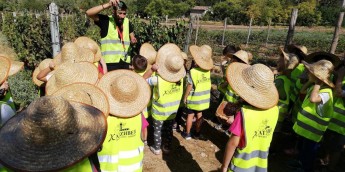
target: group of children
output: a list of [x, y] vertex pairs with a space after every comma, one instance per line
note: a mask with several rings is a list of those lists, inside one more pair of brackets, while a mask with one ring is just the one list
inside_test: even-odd
[[[201, 133], [203, 118], [202, 112], [210, 107], [211, 77], [210, 71], [213, 67], [212, 48], [207, 45], [188, 47], [192, 58], [191, 66], [188, 70], [186, 64], [188, 57], [177, 45], [170, 43], [165, 44], [157, 52], [150, 43], [143, 44], [138, 55], [132, 57], [132, 71], [123, 69], [108, 71], [100, 53], [100, 49], [94, 41], [84, 36], [63, 45], [61, 53], [52, 59], [46, 59], [40, 63], [33, 74], [33, 82], [42, 88], [41, 94], [45, 95], [31, 103], [26, 109], [15, 115], [5, 112], [4, 104], [11, 106], [8, 102], [3, 103], [8, 92], [7, 77], [19, 71], [23, 64], [10, 59], [8, 54], [0, 55], [0, 78], [2, 99], [1, 103], [0, 162], [3, 166], [0, 171], [14, 170], [25, 171], [142, 171], [143, 167], [144, 147], [147, 143], [147, 126], [151, 125], [153, 129], [153, 141], [149, 148], [154, 155], [171, 153], [174, 121], [181, 125], [179, 113], [183, 105], [187, 115], [184, 130], [181, 134], [186, 140], [195, 139], [206, 139]], [[216, 113], [221, 124], [218, 128], [225, 128], [231, 134], [227, 143], [220, 171], [267, 171], [269, 148], [275, 144], [274, 137], [286, 132], [287, 127], [297, 141], [296, 146], [285, 147], [286, 152], [298, 153], [298, 163], [305, 172], [313, 171], [320, 143], [323, 154], [321, 159], [323, 164], [330, 164], [330, 170], [336, 170], [337, 161], [345, 143], [344, 92], [343, 88], [345, 72], [345, 67], [338, 57], [330, 53], [320, 52], [308, 54], [304, 46], [288, 45], [286, 49], [280, 48], [279, 58], [276, 71], [262, 64], [251, 64], [252, 54], [234, 46], [227, 46], [223, 53], [225, 59], [222, 63], [224, 76], [223, 81], [218, 88], [224, 95]], [[149, 117], [153, 120], [150, 124], [146, 121]], [[337, 75], [332, 74], [336, 69]]]

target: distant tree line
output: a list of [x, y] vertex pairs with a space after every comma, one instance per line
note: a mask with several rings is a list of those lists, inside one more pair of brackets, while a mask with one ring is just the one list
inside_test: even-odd
[[[133, 14], [141, 17], [154, 16], [164, 16], [168, 15], [170, 18], [183, 16], [188, 17], [191, 10], [194, 6], [211, 6], [211, 10], [203, 18], [203, 20], [208, 20], [223, 21], [226, 17], [229, 24], [248, 24], [250, 19], [253, 18], [256, 25], [266, 25], [270, 23], [273, 25], [288, 24], [290, 15], [292, 8], [298, 8], [299, 10], [297, 24], [302, 26], [325, 25], [333, 25], [337, 20], [339, 12], [343, 10], [341, 7], [342, 0], [124, 0], [129, 7], [129, 14]], [[0, 11], [27, 11], [41, 11], [46, 10], [49, 4], [52, 0], [0, 0]], [[107, 0], [54, 0], [63, 12], [70, 13], [82, 10], [85, 10], [93, 6], [103, 3], [108, 2]]]

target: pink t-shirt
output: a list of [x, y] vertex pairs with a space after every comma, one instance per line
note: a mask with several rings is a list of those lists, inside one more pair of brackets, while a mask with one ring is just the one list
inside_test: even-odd
[[241, 111], [238, 111], [235, 116], [234, 120], [229, 129], [229, 133], [230, 132], [235, 135], [240, 137], [239, 145], [238, 146], [239, 148], [243, 148], [245, 145], [245, 140], [243, 130], [242, 116]]
[[142, 131], [146, 128], [148, 128], [146, 127], [150, 125], [149, 124], [145, 117], [144, 117], [143, 113], [141, 113], [142, 121]]

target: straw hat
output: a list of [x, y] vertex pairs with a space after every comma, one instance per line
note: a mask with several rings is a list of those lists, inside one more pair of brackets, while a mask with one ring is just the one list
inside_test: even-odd
[[82, 160], [98, 150], [105, 138], [107, 127], [107, 123], [105, 118], [101, 111], [91, 106], [75, 102], [69, 102], [60, 97], [54, 97], [46, 96], [38, 99], [31, 103], [27, 109], [8, 120], [0, 130], [0, 160], [2, 164], [16, 171], [57, 171], [68, 167]]
[[339, 57], [331, 53], [326, 52], [322, 52], [322, 51], [320, 52], [315, 52], [310, 54], [306, 57], [304, 61], [308, 63], [313, 63], [323, 59], [326, 60], [331, 61], [329, 62], [333, 63], [335, 69], [336, 68], [341, 64], [341, 61]]
[[286, 47], [288, 52], [291, 53], [296, 54], [299, 58], [299, 60], [301, 60], [305, 59], [308, 54], [308, 51], [306, 47], [305, 46], [301, 46], [293, 44], [289, 44], [291, 45], [287, 45], [287, 47]]
[[0, 84], [2, 84], [7, 78], [11, 67], [11, 63], [10, 62], [7, 58], [0, 56]]
[[238, 51], [232, 55], [239, 59], [243, 62], [247, 64], [250, 64], [250, 61], [249, 63], [251, 57], [250, 57], [249, 53], [243, 50], [240, 50]]
[[286, 53], [283, 49], [282, 47], [279, 47], [280, 52], [284, 59], [284, 64], [287, 70], [288, 69], [293, 69], [299, 64], [299, 60], [297, 56], [295, 54], [291, 53]]
[[93, 106], [102, 111], [106, 117], [109, 115], [109, 103], [107, 99], [107, 97], [104, 92], [97, 87], [91, 84], [87, 83], [75, 83], [68, 85], [61, 88], [51, 95], [54, 96], [60, 96], [69, 101], [73, 101], [82, 103]]
[[94, 56], [94, 62], [96, 62], [100, 60], [101, 58], [101, 51], [99, 45], [93, 40], [92, 39], [85, 36], [80, 36], [82, 37], [79, 37], [73, 42], [80, 47], [91, 50], [93, 52]]
[[48, 81], [46, 85], [46, 95], [50, 95], [52, 94], [60, 88], [67, 85], [78, 82], [84, 82], [92, 84], [96, 84], [96, 83], [98, 79], [98, 71], [97, 67], [93, 64], [88, 62], [81, 62], [77, 63], [64, 63], [60, 65], [54, 70], [55, 72]]
[[164, 45], [158, 50], [157, 56], [156, 63], [159, 67], [157, 71], [160, 76], [165, 80], [169, 82], [176, 82], [181, 80], [186, 74], [186, 72], [184, 66], [184, 61], [181, 52], [180, 48], [176, 45], [171, 43], [168, 43]]
[[8, 75], [9, 76], [11, 76], [19, 72], [19, 71], [23, 69], [24, 65], [24, 63], [19, 61], [12, 60], [12, 59], [6, 56], [2, 55], [0, 55], [0, 57], [2, 57], [7, 58], [10, 62], [11, 65], [10, 68]]
[[36, 67], [33, 73], [32, 78], [35, 85], [40, 86], [45, 82], [43, 82], [37, 79], [37, 76], [40, 72], [41, 71], [47, 68], [47, 66], [48, 68], [51, 61], [52, 63], [53, 59], [49, 58], [48, 58], [46, 59], [45, 59], [39, 63], [38, 67]]
[[308, 71], [316, 77], [325, 83], [329, 86], [333, 88], [334, 86], [333, 82], [330, 79], [332, 73], [334, 69], [334, 68], [333, 64], [329, 61], [327, 60], [320, 60], [314, 63], [310, 64], [305, 61], [302, 61], [302, 62], [305, 66]]
[[146, 58], [148, 62], [148, 64], [152, 65], [153, 64], [154, 64], [156, 60], [157, 52], [154, 47], [150, 44], [148, 43], [144, 43], [140, 48], [139, 54]]
[[64, 45], [61, 49], [61, 53], [59, 56], [59, 54], [54, 57], [54, 63], [57, 65], [59, 65], [66, 62], [70, 63], [81, 62], [89, 62], [93, 63], [95, 58], [93, 53], [90, 49], [84, 48], [79, 47], [78, 45], [72, 42], [69, 42], [65, 44]]
[[97, 85], [108, 97], [108, 99], [110, 106], [110, 114], [115, 116], [124, 118], [131, 117], [138, 115], [147, 105], [150, 99], [151, 93], [150, 87], [147, 83], [145, 79], [136, 73], [132, 71], [126, 70], [116, 70], [107, 73], [101, 78]]
[[206, 70], [211, 70], [213, 67], [212, 53], [212, 49], [211, 47], [207, 45], [202, 45], [201, 47], [195, 46], [197, 45], [193, 45], [189, 47], [189, 49], [193, 58], [198, 66], [203, 69]]
[[274, 76], [271, 70], [266, 66], [262, 64], [257, 64], [251, 65], [235, 62], [230, 64], [226, 71], [226, 78], [230, 85], [237, 94], [248, 103], [258, 108], [263, 109], [268, 109], [274, 107], [278, 102], [279, 97], [278, 92], [275, 86], [274, 81]]
[[182, 57], [184, 60], [188, 60], [188, 57], [186, 53], [185, 52], [181, 52], [182, 56]]

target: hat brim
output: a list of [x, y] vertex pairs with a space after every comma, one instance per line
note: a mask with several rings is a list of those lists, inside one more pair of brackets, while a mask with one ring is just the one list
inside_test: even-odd
[[[127, 118], [135, 116], [141, 113], [147, 105], [150, 99], [151, 95], [151, 90], [145, 79], [136, 73], [132, 71], [126, 70], [116, 70], [107, 73], [101, 78], [97, 85], [103, 92], [107, 95], [110, 107], [110, 115], [118, 117]], [[138, 87], [138, 93], [136, 93], [137, 96], [135, 100], [131, 102], [122, 102], [115, 99], [112, 95], [110, 88], [113, 81], [117, 80], [117, 79], [122, 76], [126, 76], [130, 77], [134, 79]]]
[[0, 56], [1, 65], [0, 74], [0, 84], [1, 84], [7, 79], [11, 66], [11, 62], [5, 57]]
[[[105, 117], [108, 117], [109, 113], [109, 103], [107, 97], [103, 91], [94, 85], [87, 83], [72, 83], [74, 84], [67, 85], [56, 91], [52, 96], [60, 96], [69, 101], [75, 101], [93, 106], [100, 110], [104, 113]], [[77, 90], [81, 90], [87, 93], [90, 98], [92, 102], [91, 104], [88, 104], [88, 102], [84, 102], [80, 101], [76, 98], [71, 98], [66, 95], [69, 91], [75, 91]]]
[[11, 76], [17, 73], [21, 70], [23, 69], [24, 65], [24, 63], [23, 62], [15, 61], [11, 61], [11, 67], [8, 75]]
[[326, 79], [318, 75], [312, 71], [310, 65], [312, 64], [305, 62], [307, 61], [302, 61], [302, 62], [307, 70], [313, 75], [317, 78], [322, 81], [326, 84], [332, 88], [334, 88], [334, 86], [333, 82], [328, 79], [328, 78]]
[[1, 129], [0, 132], [0, 162], [5, 166], [16, 171], [57, 171], [74, 165], [98, 150], [105, 138], [107, 129], [107, 122], [101, 111], [91, 106], [75, 102], [70, 102], [74, 110], [78, 131], [74, 131], [69, 134], [67, 138], [65, 138], [58, 143], [53, 143], [38, 145], [29, 145], [24, 141], [29, 138], [23, 138], [26, 127], [23, 123], [23, 119], [28, 112], [24, 111], [16, 115], [7, 121]]
[[305, 60], [304, 61], [308, 63], [313, 63], [323, 59], [326, 60], [330, 61], [334, 66], [334, 68], [337, 68], [341, 63], [341, 61], [339, 57], [331, 53], [323, 52], [315, 52], [310, 54], [305, 58]]
[[32, 75], [32, 79], [35, 85], [40, 86], [45, 82], [43, 82], [37, 79], [37, 76], [42, 69], [49, 67], [49, 63], [54, 59], [46, 58], [48, 59], [45, 59], [39, 63], [41, 64], [37, 65], [39, 66], [35, 68], [33, 73]]
[[152, 45], [148, 43], [144, 43], [140, 48], [139, 53], [141, 56], [145, 57], [150, 65], [154, 64], [156, 60], [157, 52]]
[[219, 116], [223, 116], [223, 117], [227, 115], [224, 113], [224, 109], [226, 105], [228, 102], [224, 101], [218, 106], [218, 107], [216, 111], [216, 116], [221, 117]]
[[[74, 83], [80, 82], [94, 84], [98, 81], [98, 73], [99, 73], [97, 68], [94, 64], [87, 62], [80, 62], [74, 64], [79, 64], [80, 66], [75, 68], [74, 70], [76, 70], [75, 73], [80, 74], [79, 77], [75, 77], [73, 81], [70, 83], [60, 83], [56, 81], [56, 76], [57, 70], [59, 70], [63, 64], [61, 64], [55, 71], [54, 69], [55, 74], [51, 76], [52, 77], [48, 80], [45, 89], [46, 87], [46, 95], [50, 95], [54, 93], [56, 91], [64, 86]], [[70, 77], [66, 75], [65, 77]], [[78, 70], [82, 70], [82, 72], [80, 71]]]
[[201, 58], [199, 52], [200, 52], [200, 48], [198, 46], [194, 45], [193, 45], [189, 47], [189, 49], [193, 58], [194, 59], [196, 64], [201, 68], [205, 70], [210, 70], [214, 67], [212, 58], [213, 57], [209, 58], [209, 60], [205, 61], [205, 60]]
[[289, 53], [293, 53], [297, 55], [299, 58], [299, 60], [304, 60], [307, 56], [308, 55], [304, 53], [297, 45], [291, 44], [289, 45], [287, 45], [286, 49], [287, 49]]
[[256, 107], [260, 109], [269, 109], [275, 106], [278, 102], [278, 92], [273, 82], [268, 84], [267, 83], [266, 89], [264, 92], [256, 90], [256, 89], [246, 83], [245, 77], [242, 73], [244, 69], [245, 69], [251, 66], [250, 65], [242, 63], [235, 62], [230, 64], [226, 71], [226, 77], [228, 82], [234, 91], [243, 99], [248, 103], [255, 107]]

